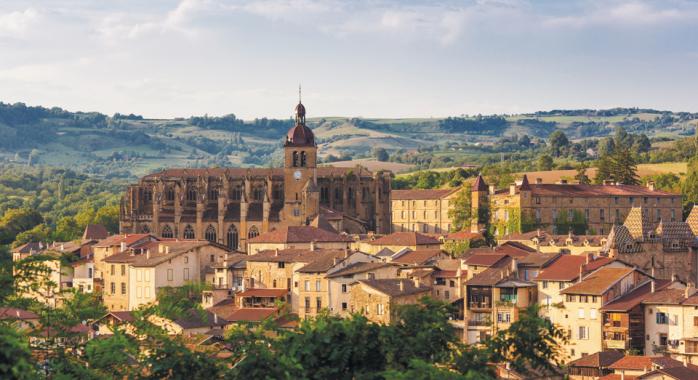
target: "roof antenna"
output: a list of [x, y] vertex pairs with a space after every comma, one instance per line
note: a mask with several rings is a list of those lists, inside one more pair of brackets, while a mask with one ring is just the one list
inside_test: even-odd
[[301, 103], [301, 85], [299, 82], [299, 103]]

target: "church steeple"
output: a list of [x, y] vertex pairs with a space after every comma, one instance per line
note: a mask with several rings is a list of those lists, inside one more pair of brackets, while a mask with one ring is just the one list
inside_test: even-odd
[[305, 126], [305, 117], [306, 111], [301, 99], [301, 87], [299, 84], [299, 102], [295, 109], [295, 118], [296, 126], [301, 125]]

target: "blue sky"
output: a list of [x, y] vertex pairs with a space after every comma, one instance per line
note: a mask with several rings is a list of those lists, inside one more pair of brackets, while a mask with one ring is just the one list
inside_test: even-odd
[[150, 117], [235, 114], [243, 118], [290, 116], [297, 97], [297, 85], [301, 82], [309, 116], [398, 117], [436, 117], [465, 114], [516, 113], [559, 108], [599, 108], [633, 106], [698, 112], [698, 1], [555, 1], [491, 0], [467, 1], [368, 0], [364, 1], [276, 0], [250, 1], [200, 0], [138, 0], [102, 1], [61, 0], [31, 1], [1, 0], [0, 5], [0, 101], [64, 107], [70, 110], [135, 113]]

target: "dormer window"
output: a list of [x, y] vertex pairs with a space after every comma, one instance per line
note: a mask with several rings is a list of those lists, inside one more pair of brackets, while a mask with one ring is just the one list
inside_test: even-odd
[[678, 248], [680, 248], [680, 243], [677, 241], [675, 240], [671, 242], [671, 247], [675, 249]]

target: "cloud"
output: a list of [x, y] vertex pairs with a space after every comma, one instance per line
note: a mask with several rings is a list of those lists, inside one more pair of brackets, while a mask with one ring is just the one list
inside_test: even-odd
[[597, 4], [577, 15], [571, 15], [553, 16], [545, 18], [543, 22], [544, 26], [561, 27], [574, 27], [578, 28], [599, 25], [622, 26], [640, 26], [655, 25], [673, 22], [698, 19], [698, 10], [695, 5], [691, 6], [686, 3], [684, 7], [672, 6], [659, 7], [643, 1], [632, 1], [628, 2], [605, 2]]
[[24, 33], [39, 20], [40, 16], [38, 11], [33, 8], [28, 8], [22, 11], [14, 11], [0, 15], [0, 36], [16, 36]]

